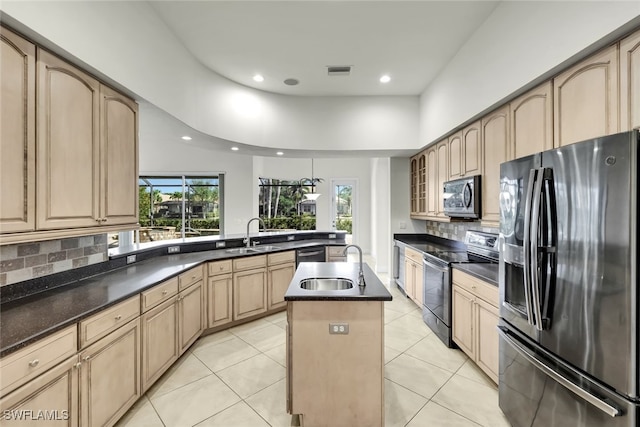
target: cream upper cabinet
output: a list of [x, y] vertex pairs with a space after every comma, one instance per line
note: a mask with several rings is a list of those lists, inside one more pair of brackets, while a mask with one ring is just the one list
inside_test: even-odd
[[511, 125], [511, 138], [509, 158], [515, 159], [553, 148], [553, 118], [552, 85], [549, 81], [519, 97], [510, 103]]
[[411, 169], [411, 211], [410, 213], [413, 218], [420, 218], [426, 216], [426, 178], [426, 156], [424, 151], [412, 157], [410, 161]]
[[0, 28], [0, 115], [2, 122], [0, 129], [0, 233], [30, 231], [35, 228], [35, 63], [36, 49], [34, 45], [4, 28]]
[[466, 127], [462, 131], [462, 157], [461, 176], [471, 176], [481, 174], [482, 168], [482, 154], [481, 131], [481, 122], [478, 121]]
[[438, 210], [438, 196], [437, 181], [438, 177], [437, 172], [437, 167], [438, 163], [436, 146], [433, 146], [426, 150], [426, 186], [426, 215], [430, 217], [436, 217]]
[[558, 147], [601, 136], [613, 134], [618, 131], [619, 110], [618, 91], [618, 49], [615, 45], [601, 51], [567, 70], [553, 79], [554, 93], [554, 145]]
[[43, 50], [38, 48], [38, 146], [37, 227], [43, 229], [86, 227], [100, 225], [99, 204], [99, 99], [100, 85], [98, 81], [76, 68]]
[[463, 166], [462, 137], [462, 132], [460, 131], [452, 135], [448, 139], [448, 143], [449, 161], [448, 165], [449, 175], [449, 179], [455, 179], [460, 178], [463, 174], [462, 170]]
[[449, 170], [448, 172], [449, 157], [448, 144], [446, 140], [436, 144], [437, 162], [437, 176], [436, 187], [437, 189], [436, 194], [437, 198], [436, 203], [436, 215], [439, 217], [446, 217], [444, 213], [444, 205], [443, 201], [444, 195], [444, 183], [449, 180]]
[[620, 105], [621, 131], [625, 131], [637, 128], [640, 128], [640, 30], [620, 41]]
[[495, 111], [482, 119], [482, 136], [484, 144], [483, 150], [484, 156], [482, 183], [482, 223], [491, 226], [498, 226], [499, 222], [499, 194], [500, 164], [508, 160], [509, 126], [509, 107], [508, 105]]
[[138, 107], [136, 103], [107, 87], [101, 84], [100, 89], [100, 122], [101, 136], [100, 140], [101, 178], [100, 218], [105, 225], [135, 224], [138, 220], [138, 145], [137, 141], [138, 129]]

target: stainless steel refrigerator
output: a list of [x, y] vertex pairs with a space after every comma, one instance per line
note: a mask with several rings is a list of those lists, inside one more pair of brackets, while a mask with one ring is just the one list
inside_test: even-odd
[[639, 326], [638, 232], [639, 134], [637, 130], [578, 143], [501, 164], [500, 184], [500, 251], [499, 280], [501, 304], [500, 310], [499, 401], [500, 407], [514, 427], [615, 427], [640, 426], [639, 368]]

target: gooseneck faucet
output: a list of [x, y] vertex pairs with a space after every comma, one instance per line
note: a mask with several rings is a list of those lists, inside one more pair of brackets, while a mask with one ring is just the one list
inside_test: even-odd
[[[246, 236], [243, 240], [243, 243], [245, 243], [247, 248], [251, 247], [250, 246], [250, 239], [249, 235], [250, 225], [254, 220], [260, 221], [258, 222], [262, 224], [263, 230], [267, 230], [264, 222], [261, 218], [255, 217], [249, 220], [247, 224]], [[258, 232], [259, 230], [259, 225], [258, 227]]]
[[363, 266], [363, 259], [362, 250], [358, 245], [352, 244], [348, 244], [345, 248], [343, 252], [343, 256], [347, 256], [348, 249], [352, 247], [357, 249], [359, 253], [359, 265], [358, 284], [361, 288], [366, 286], [364, 279]]

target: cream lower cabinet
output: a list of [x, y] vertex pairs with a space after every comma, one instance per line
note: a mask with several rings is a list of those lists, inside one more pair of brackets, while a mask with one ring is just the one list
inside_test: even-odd
[[225, 260], [208, 263], [207, 296], [207, 327], [212, 328], [229, 323], [233, 320], [233, 287], [232, 260]]
[[405, 293], [421, 308], [423, 304], [423, 266], [422, 261], [423, 257], [420, 253], [409, 248], [405, 248]]
[[499, 316], [498, 303], [498, 288], [467, 274], [454, 269], [452, 282], [453, 282], [452, 300], [453, 312], [453, 340], [494, 382], [498, 383], [498, 361], [499, 357], [498, 346], [499, 342], [497, 328]]
[[7, 427], [16, 426], [31, 426], [78, 427], [78, 369], [80, 365], [78, 356], [75, 355], [46, 372], [35, 379], [6, 396], [0, 399], [0, 424]]
[[268, 255], [267, 260], [268, 265], [267, 270], [267, 310], [272, 310], [286, 307], [286, 303], [284, 297], [296, 270], [295, 257], [295, 251], [288, 251]]
[[178, 306], [178, 340], [180, 347], [180, 354], [184, 353], [190, 345], [194, 343], [200, 336], [204, 328], [204, 282], [201, 280], [180, 292], [177, 302]]
[[145, 313], [141, 316], [142, 334], [142, 365], [141, 369], [142, 377], [142, 389], [144, 393], [179, 357], [177, 311], [176, 298], [175, 294], [172, 298]]
[[95, 427], [112, 426], [135, 402], [141, 396], [140, 355], [140, 320], [137, 318], [80, 352], [80, 418], [82, 427]]
[[233, 259], [233, 320], [239, 320], [263, 313], [267, 311], [267, 260], [266, 255], [255, 256]]
[[326, 246], [326, 262], [347, 262], [347, 256], [344, 252], [346, 246]]

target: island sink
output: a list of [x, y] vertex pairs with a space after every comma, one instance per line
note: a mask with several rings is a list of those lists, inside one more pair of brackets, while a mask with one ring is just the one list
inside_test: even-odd
[[311, 278], [300, 281], [300, 286], [302, 289], [316, 291], [327, 291], [344, 290], [353, 288], [353, 281], [348, 279], [340, 278]]

